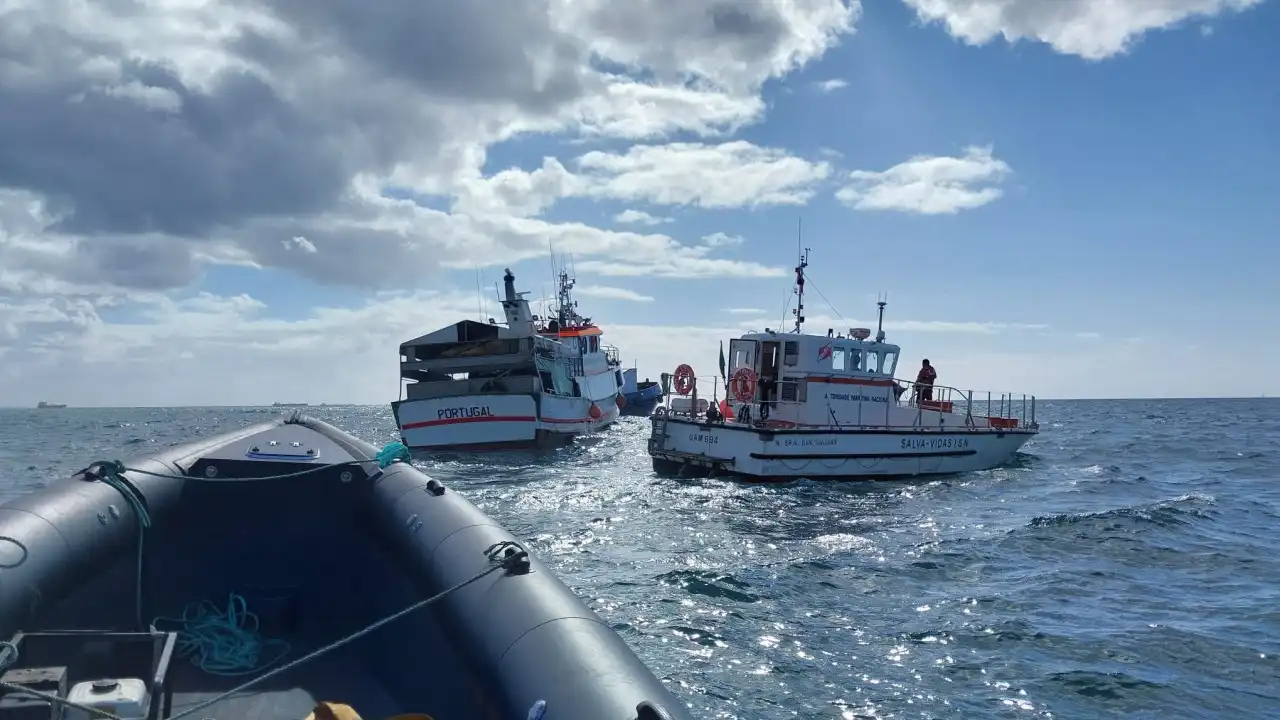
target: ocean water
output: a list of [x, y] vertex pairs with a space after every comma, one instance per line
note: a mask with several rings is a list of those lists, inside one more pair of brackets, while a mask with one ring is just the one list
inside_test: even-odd
[[[715, 480], [659, 480], [648, 469], [645, 420], [630, 418], [608, 432], [546, 457], [459, 458], [418, 464], [504, 523], [614, 627], [699, 718], [1280, 718], [1280, 400], [1046, 401], [1038, 408], [1043, 431], [1010, 466], [992, 471], [920, 481], [755, 486]], [[95, 460], [133, 455], [269, 417], [270, 408], [70, 409], [56, 411], [0, 410], [0, 497], [12, 497]], [[377, 445], [397, 438], [387, 407], [311, 407], [309, 411]]]

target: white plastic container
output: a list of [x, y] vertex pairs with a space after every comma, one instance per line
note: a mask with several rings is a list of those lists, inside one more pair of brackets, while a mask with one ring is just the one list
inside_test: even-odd
[[[149, 691], [145, 681], [133, 678], [111, 678], [76, 683], [68, 694], [68, 701], [108, 712], [124, 720], [145, 720], [149, 707]], [[91, 716], [85, 711], [68, 705], [65, 709], [64, 720], [91, 720]]]

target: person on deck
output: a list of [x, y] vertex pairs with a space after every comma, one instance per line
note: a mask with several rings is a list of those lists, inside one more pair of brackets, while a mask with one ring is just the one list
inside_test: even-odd
[[917, 396], [919, 401], [931, 401], [933, 397], [933, 386], [937, 376], [936, 371], [927, 359], [922, 360], [922, 366], [916, 378]]

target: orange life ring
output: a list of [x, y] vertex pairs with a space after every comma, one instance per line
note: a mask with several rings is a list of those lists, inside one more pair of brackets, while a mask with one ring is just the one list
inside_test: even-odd
[[738, 401], [743, 403], [750, 402], [754, 399], [757, 382], [757, 377], [753, 370], [747, 367], [741, 367], [735, 371], [729, 382], [729, 390]]
[[683, 396], [688, 395], [692, 392], [695, 386], [695, 377], [694, 372], [691, 366], [687, 364], [681, 364], [676, 369], [674, 375], [674, 389], [676, 393]]

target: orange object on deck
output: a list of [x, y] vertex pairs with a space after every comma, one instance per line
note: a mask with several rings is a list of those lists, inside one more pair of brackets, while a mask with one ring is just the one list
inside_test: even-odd
[[949, 401], [941, 401], [923, 400], [918, 404], [923, 408], [936, 410], [949, 413], [952, 412], [953, 406], [953, 402]]
[[719, 407], [721, 414], [725, 419], [730, 420], [734, 419], [735, 416], [733, 412], [732, 408], [725, 398], [720, 401]]
[[990, 417], [988, 419], [991, 427], [1012, 429], [1018, 426], [1018, 418], [1012, 418]]

